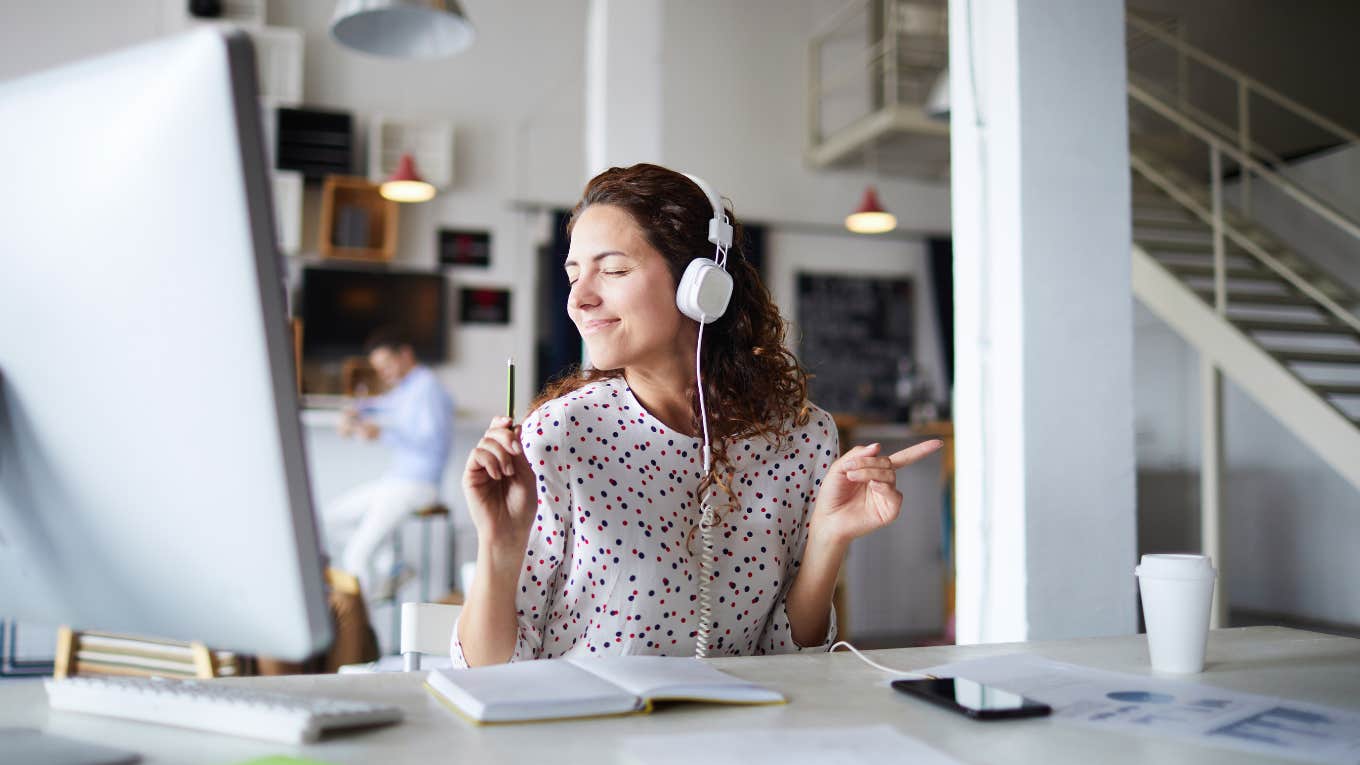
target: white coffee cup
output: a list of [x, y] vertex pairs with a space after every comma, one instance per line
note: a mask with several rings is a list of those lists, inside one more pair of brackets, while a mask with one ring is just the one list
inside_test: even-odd
[[1155, 672], [1182, 674], [1202, 672], [1216, 572], [1208, 556], [1189, 554], [1149, 554], [1143, 556], [1134, 573], [1138, 578], [1152, 667]]

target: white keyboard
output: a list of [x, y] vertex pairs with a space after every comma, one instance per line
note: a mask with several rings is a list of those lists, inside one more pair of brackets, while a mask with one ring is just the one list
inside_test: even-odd
[[74, 711], [288, 743], [312, 742], [328, 730], [397, 722], [403, 715], [396, 706], [364, 702], [294, 696], [210, 682], [140, 678], [78, 677], [45, 681], [50, 709]]

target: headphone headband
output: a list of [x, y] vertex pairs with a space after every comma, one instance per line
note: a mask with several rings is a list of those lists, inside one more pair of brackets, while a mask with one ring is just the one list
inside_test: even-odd
[[721, 198], [714, 188], [701, 178], [688, 173], [683, 174], [698, 186], [708, 199], [713, 209], [713, 217], [709, 223], [708, 239], [712, 244], [731, 249], [733, 238], [733, 229], [723, 207]]
[[702, 324], [710, 323], [721, 317], [726, 309], [733, 290], [732, 278], [725, 270], [726, 253], [733, 241], [733, 228], [723, 209], [721, 198], [713, 187], [695, 175], [685, 174], [706, 196], [713, 208], [713, 218], [709, 221], [708, 240], [718, 248], [713, 258], [697, 257], [690, 261], [677, 287], [676, 304], [681, 312]]

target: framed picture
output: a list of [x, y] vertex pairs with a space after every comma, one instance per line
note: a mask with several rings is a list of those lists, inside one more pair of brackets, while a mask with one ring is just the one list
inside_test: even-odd
[[507, 289], [465, 287], [460, 289], [460, 321], [464, 324], [506, 324], [510, 323], [511, 292]]
[[441, 266], [469, 266], [488, 267], [490, 263], [491, 234], [487, 231], [476, 231], [440, 228], [438, 232], [437, 249]]

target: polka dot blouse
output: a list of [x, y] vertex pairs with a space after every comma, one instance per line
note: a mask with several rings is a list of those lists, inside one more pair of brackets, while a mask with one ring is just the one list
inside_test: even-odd
[[[701, 545], [697, 524], [702, 511], [696, 495], [702, 474], [702, 441], [672, 431], [644, 409], [621, 377], [589, 385], [539, 407], [522, 424], [521, 441], [537, 480], [537, 513], [519, 580], [517, 603], [519, 633], [511, 661], [581, 655], [694, 655], [699, 610], [698, 586]], [[809, 420], [778, 447], [759, 437], [736, 442], [728, 448], [736, 506], [724, 512], [713, 534], [716, 577], [710, 589], [712, 612], [708, 656], [825, 651], [834, 639], [834, 612], [826, 640], [819, 646], [799, 647], [792, 639], [784, 600], [800, 564], [815, 494], [839, 449], [832, 417], [814, 405]], [[456, 666], [467, 666], [455, 629], [450, 653]]]

